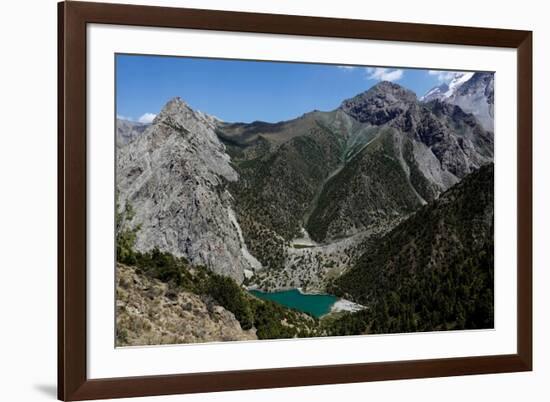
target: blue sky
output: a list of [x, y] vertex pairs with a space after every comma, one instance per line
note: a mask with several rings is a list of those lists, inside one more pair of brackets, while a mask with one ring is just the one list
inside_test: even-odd
[[381, 80], [393, 81], [422, 95], [434, 86], [451, 79], [453, 74], [449, 72], [395, 68], [344, 67], [332, 65], [211, 59], [176, 57], [129, 55], [116, 55], [116, 104], [118, 117], [149, 122], [170, 98], [179, 96], [194, 108], [229, 122], [250, 122], [256, 120], [274, 122], [291, 119], [315, 109], [326, 111], [336, 109], [342, 101], [366, 90]]

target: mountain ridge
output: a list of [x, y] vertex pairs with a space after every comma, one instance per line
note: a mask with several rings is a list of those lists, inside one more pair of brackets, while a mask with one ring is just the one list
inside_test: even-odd
[[[192, 109], [179, 97], [171, 99], [143, 133], [117, 149], [117, 187], [121, 214], [130, 206], [135, 212], [131, 218], [123, 219], [123, 229], [136, 230], [136, 248], [144, 252], [157, 247], [241, 282], [250, 276], [253, 284], [267, 290], [292, 286], [317, 289], [323, 289], [325, 279], [353, 263], [372, 238], [383, 234], [478, 168], [492, 161], [493, 133], [482, 128], [475, 116], [443, 101], [420, 102], [413, 92], [395, 83], [382, 82], [343, 102], [338, 108], [330, 112], [312, 111], [292, 120], [275, 123], [228, 123]], [[304, 234], [315, 242], [312, 246], [300, 247], [299, 240]]]

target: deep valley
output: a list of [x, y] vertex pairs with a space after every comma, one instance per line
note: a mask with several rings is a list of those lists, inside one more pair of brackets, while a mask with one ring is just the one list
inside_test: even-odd
[[[280, 122], [229, 123], [193, 109], [180, 98], [171, 98], [150, 125], [121, 120], [117, 121], [117, 345], [199, 342], [483, 328], [493, 328], [493, 302], [493, 74], [468, 72], [450, 87], [435, 88], [419, 99], [414, 92], [394, 83], [382, 81], [330, 111], [312, 111], [292, 120]], [[302, 307], [313, 301], [304, 295], [317, 293], [323, 308]], [[184, 328], [192, 322], [203, 329], [199, 332]], [[279, 296], [290, 303], [276, 303]], [[281, 292], [265, 297], [262, 292]]]

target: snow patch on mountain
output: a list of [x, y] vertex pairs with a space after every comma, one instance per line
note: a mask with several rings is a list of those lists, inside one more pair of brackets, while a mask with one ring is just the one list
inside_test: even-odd
[[[422, 101], [430, 101], [436, 99], [444, 100], [449, 98], [455, 94], [459, 87], [472, 78], [474, 74], [473, 72], [457, 72], [452, 75], [452, 79], [448, 82], [443, 82], [439, 85], [432, 88], [424, 95], [419, 99]], [[446, 78], [450, 75], [445, 75]]]
[[448, 90], [444, 93], [443, 97], [447, 98], [451, 97], [461, 85], [468, 81], [472, 77], [474, 73], [473, 72], [470, 72], [466, 73], [457, 73], [455, 77], [448, 85]]

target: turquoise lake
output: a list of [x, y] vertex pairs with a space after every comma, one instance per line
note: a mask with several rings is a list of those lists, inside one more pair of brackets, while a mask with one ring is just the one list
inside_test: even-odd
[[338, 299], [336, 296], [325, 294], [304, 294], [295, 288], [290, 290], [271, 292], [264, 292], [256, 290], [250, 290], [250, 293], [259, 298], [272, 301], [293, 309], [308, 313], [318, 318], [329, 312], [332, 306]]

